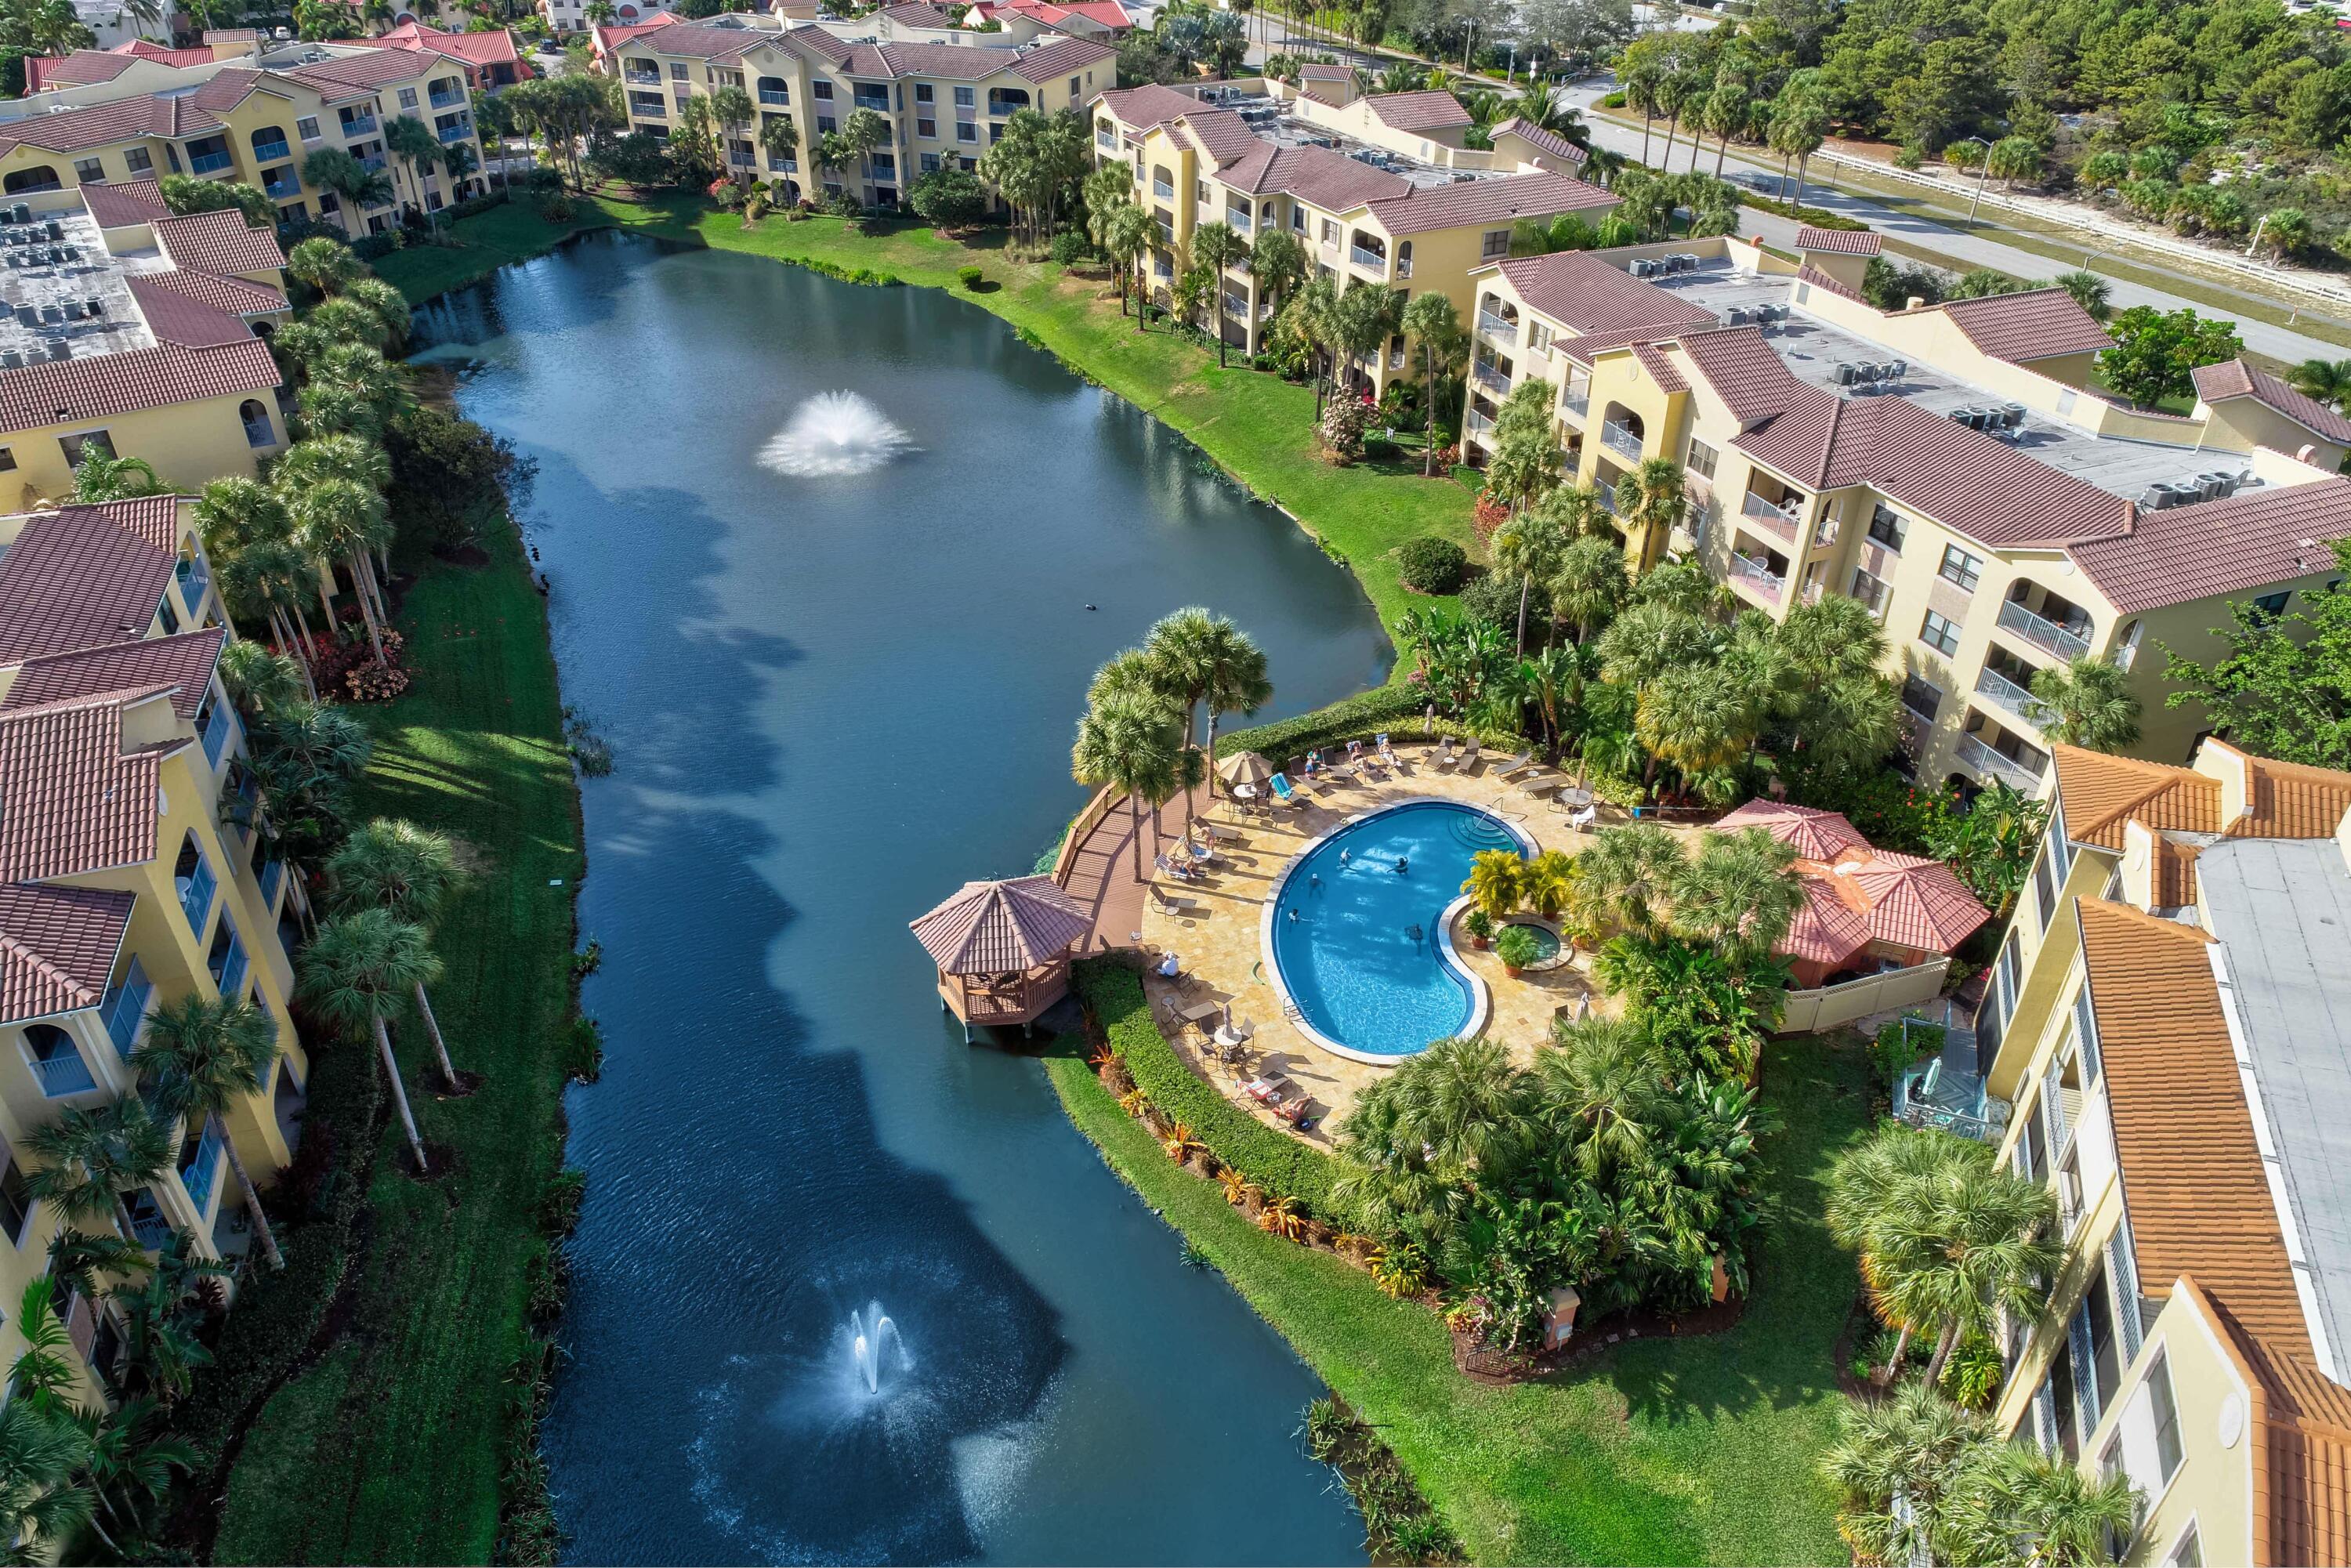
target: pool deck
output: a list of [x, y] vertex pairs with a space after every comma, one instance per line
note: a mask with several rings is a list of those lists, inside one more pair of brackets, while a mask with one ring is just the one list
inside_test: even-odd
[[[1284, 1073], [1312, 1098], [1316, 1124], [1304, 1137], [1326, 1146], [1358, 1094], [1391, 1069], [1338, 1057], [1316, 1045], [1287, 1020], [1265, 973], [1260, 928], [1263, 906], [1284, 869], [1319, 838], [1354, 816], [1410, 799], [1443, 798], [1493, 810], [1544, 848], [1575, 852], [1593, 841], [1572, 829], [1564, 811], [1499, 778], [1499, 765], [1488, 761], [1468, 774], [1438, 769], [1429, 747], [1400, 747], [1405, 768], [1384, 782], [1333, 786], [1326, 796], [1265, 816], [1242, 814], [1226, 799], [1202, 800], [1205, 818], [1240, 835], [1240, 842], [1219, 846], [1225, 859], [1201, 878], [1167, 885], [1203, 906], [1196, 912], [1169, 911], [1132, 882], [1127, 855], [1105, 879], [1090, 838], [1077, 863], [1094, 866], [1093, 882], [1125, 880], [1131, 886], [1105, 895], [1070, 891], [1116, 917], [1098, 921], [1093, 950], [1128, 946], [1138, 929], [1150, 960], [1174, 951], [1187, 977], [1181, 986], [1146, 972], [1145, 986], [1155, 1017], [1183, 1059], [1229, 1099], [1275, 1125], [1283, 1124], [1241, 1092], [1240, 1083], [1262, 1071]], [[1458, 954], [1489, 989], [1492, 1009], [1484, 1033], [1506, 1042], [1515, 1059], [1531, 1063], [1558, 1013], [1573, 1016], [1588, 998], [1594, 1011], [1614, 1010], [1591, 984], [1588, 956], [1578, 955], [1569, 966], [1509, 977], [1492, 951], [1478, 951], [1457, 928]], [[1169, 1002], [1179, 1008], [1217, 1001], [1256, 1024], [1255, 1050], [1245, 1070], [1212, 1059], [1201, 1031], [1171, 1023]], [[1113, 812], [1094, 831], [1123, 847], [1130, 839], [1123, 812]], [[1131, 891], [1140, 925], [1125, 925], [1123, 893]], [[1629, 819], [1604, 806], [1599, 824], [1614, 825]], [[1165, 824], [1181, 833], [1180, 801]], [[1674, 827], [1677, 835], [1697, 835], [1697, 828]]]

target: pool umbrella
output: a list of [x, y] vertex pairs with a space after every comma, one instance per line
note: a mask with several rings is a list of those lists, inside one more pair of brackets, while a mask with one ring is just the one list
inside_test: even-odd
[[1219, 761], [1216, 766], [1217, 774], [1229, 784], [1247, 784], [1261, 787], [1270, 779], [1274, 770], [1264, 757], [1255, 751], [1243, 751]]

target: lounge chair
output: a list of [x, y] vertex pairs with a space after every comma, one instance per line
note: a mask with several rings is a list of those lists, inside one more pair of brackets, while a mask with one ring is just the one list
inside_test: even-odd
[[1391, 768], [1401, 771], [1402, 764], [1391, 747], [1389, 734], [1382, 731], [1376, 737], [1376, 751], [1381, 760]]
[[1212, 822], [1204, 823], [1204, 830], [1208, 838], [1215, 842], [1238, 845], [1245, 842], [1245, 837], [1237, 830], [1220, 823]]
[[1275, 773], [1270, 781], [1275, 799], [1284, 805], [1296, 807], [1303, 803], [1298, 791], [1284, 773]]
[[1175, 862], [1165, 853], [1162, 852], [1155, 856], [1155, 862], [1158, 870], [1164, 873], [1180, 880], [1191, 880], [1198, 874], [1193, 867]]
[[1149, 883], [1152, 895], [1165, 910], [1179, 915], [1194, 915], [1204, 912], [1205, 906], [1186, 895], [1171, 893], [1156, 883]]
[[1481, 760], [1481, 747], [1479, 740], [1473, 737], [1458, 760], [1457, 770], [1464, 776], [1473, 776], [1479, 770]]
[[1212, 845], [1186, 840], [1182, 846], [1183, 852], [1188, 854], [1190, 862], [1196, 867], [1212, 866], [1221, 858]]
[[1516, 775], [1528, 769], [1532, 765], [1533, 752], [1528, 751], [1518, 755], [1498, 769], [1498, 776], [1507, 781]]
[[1445, 737], [1435, 759], [1436, 766], [1440, 772], [1451, 772], [1462, 758], [1456, 753], [1454, 738], [1448, 736]]

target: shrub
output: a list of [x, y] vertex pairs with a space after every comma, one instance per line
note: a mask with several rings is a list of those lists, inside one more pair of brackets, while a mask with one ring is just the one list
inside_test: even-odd
[[1343, 396], [1331, 400], [1318, 427], [1322, 444], [1334, 462], [1343, 466], [1361, 455], [1371, 411], [1358, 400]]
[[1915, 172], [1922, 167], [1925, 158], [1925, 152], [1922, 147], [1915, 143], [1903, 146], [1896, 152], [1892, 160], [1894, 166], [1907, 171]]
[[1605, 95], [1600, 101], [1602, 107], [1611, 109], [1622, 109], [1627, 104], [1627, 96], [1625, 91], [1617, 90]]
[[547, 221], [557, 223], [569, 223], [576, 214], [576, 205], [571, 196], [566, 193], [559, 191], [542, 197], [538, 205], [538, 214]]
[[1435, 536], [1423, 536], [1407, 541], [1395, 550], [1401, 578], [1406, 587], [1427, 594], [1447, 594], [1458, 591], [1467, 575], [1468, 563], [1465, 550], [1453, 541]]
[[858, 220], [863, 216], [863, 208], [855, 196], [845, 192], [826, 203], [825, 210], [831, 215], [851, 220]]
[[1540, 579], [1526, 586], [1521, 580], [1490, 572], [1475, 579], [1460, 591], [1459, 605], [1465, 615], [1500, 626], [1515, 636], [1522, 586], [1526, 588], [1526, 614], [1531, 642], [1552, 619], [1552, 601], [1548, 587]]
[[1245, 750], [1257, 750], [1277, 764], [1301, 754], [1353, 739], [1364, 739], [1420, 716], [1426, 700], [1423, 694], [1407, 686], [1398, 685], [1375, 687], [1311, 713], [1270, 724], [1220, 733], [1216, 748], [1221, 757]]
[[1367, 460], [1377, 461], [1392, 460], [1397, 457], [1401, 450], [1395, 443], [1383, 435], [1367, 436], [1363, 446], [1362, 455]]
[[1186, 1125], [1222, 1162], [1264, 1189], [1270, 1198], [1292, 1198], [1303, 1210], [1327, 1220], [1333, 1213], [1330, 1192], [1336, 1167], [1332, 1157], [1283, 1132], [1269, 1127], [1230, 1103], [1177, 1057], [1154, 1022], [1138, 975], [1114, 959], [1096, 958], [1077, 964], [1074, 977], [1081, 1001], [1147, 1100], [1168, 1117]]
[[1067, 230], [1054, 237], [1049, 250], [1050, 260], [1064, 266], [1075, 265], [1091, 259], [1093, 255], [1092, 247], [1085, 234], [1077, 230]]
[[956, 276], [959, 284], [966, 291], [977, 291], [983, 278], [983, 269], [977, 266], [967, 266], [957, 268]]
[[1948, 1033], [1944, 1026], [1916, 1019], [1896, 1019], [1881, 1026], [1870, 1049], [1871, 1061], [1880, 1082], [1889, 1089], [1912, 1066], [1942, 1051]]
[[1503, 928], [1495, 941], [1495, 952], [1504, 966], [1512, 968], [1523, 968], [1537, 960], [1541, 954], [1539, 940], [1531, 927], [1523, 924], [1512, 924]]

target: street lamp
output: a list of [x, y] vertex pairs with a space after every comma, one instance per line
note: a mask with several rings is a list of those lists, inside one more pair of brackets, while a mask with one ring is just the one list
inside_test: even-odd
[[1980, 136], [1971, 136], [1964, 140], [1980, 145], [1984, 150], [1984, 158], [1980, 167], [1979, 187], [1972, 199], [1967, 225], [1970, 231], [1976, 226], [1977, 211], [1989, 177], [1989, 157], [1992, 145]]

